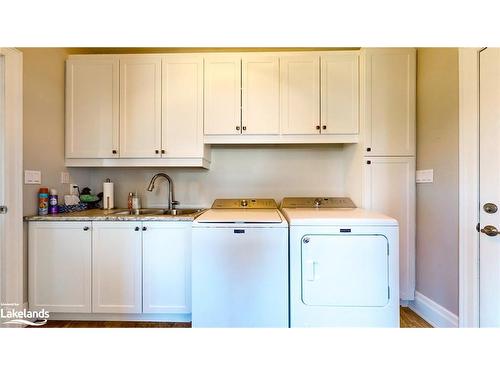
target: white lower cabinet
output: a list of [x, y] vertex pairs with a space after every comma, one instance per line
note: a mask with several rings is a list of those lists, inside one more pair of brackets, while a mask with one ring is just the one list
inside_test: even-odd
[[29, 302], [31, 310], [45, 309], [50, 312], [59, 313], [99, 313], [132, 314], [150, 313], [161, 314], [191, 314], [191, 221], [179, 221], [171, 222], [131, 221], [55, 222], [29, 222]]
[[92, 313], [141, 313], [142, 309], [142, 229], [141, 222], [108, 222], [93, 222], [92, 271], [93, 278], [92, 287]]
[[380, 212], [397, 219], [399, 226], [399, 242], [400, 300], [413, 300], [415, 293], [415, 188], [415, 157], [372, 157], [365, 158], [364, 183], [364, 197], [363, 208]]
[[60, 312], [91, 313], [91, 307], [91, 222], [30, 222], [29, 227], [29, 308], [33, 310], [45, 309], [50, 312]]
[[143, 313], [191, 313], [191, 222], [144, 222], [143, 241]]

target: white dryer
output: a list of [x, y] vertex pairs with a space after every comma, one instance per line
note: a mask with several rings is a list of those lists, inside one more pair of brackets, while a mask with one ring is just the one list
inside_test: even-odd
[[357, 208], [349, 198], [284, 198], [281, 207], [290, 227], [290, 327], [399, 327], [399, 315], [398, 224], [396, 220], [381, 214]]
[[197, 217], [193, 223], [192, 268], [192, 327], [288, 327], [288, 224], [279, 210], [275, 201], [271, 199], [217, 199], [213, 204], [211, 209]]

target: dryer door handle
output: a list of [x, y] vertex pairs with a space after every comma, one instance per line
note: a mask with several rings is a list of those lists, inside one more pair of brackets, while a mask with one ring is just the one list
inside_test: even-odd
[[318, 277], [318, 262], [314, 260], [307, 260], [306, 263], [305, 275], [307, 281], [314, 281], [319, 278]]

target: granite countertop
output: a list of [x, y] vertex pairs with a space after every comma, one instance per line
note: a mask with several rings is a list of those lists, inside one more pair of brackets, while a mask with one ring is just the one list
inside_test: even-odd
[[96, 209], [92, 209], [83, 211], [39, 216], [37, 215], [24, 217], [24, 221], [193, 221], [198, 216], [206, 210], [202, 209], [194, 213], [173, 215], [161, 214], [151, 214], [151, 213], [135, 215], [128, 213], [122, 213], [128, 209], [114, 209], [110, 210]]

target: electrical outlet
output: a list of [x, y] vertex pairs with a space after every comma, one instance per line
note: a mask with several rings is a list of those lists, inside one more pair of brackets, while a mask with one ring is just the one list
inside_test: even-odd
[[416, 183], [433, 183], [433, 169], [428, 169], [430, 170], [417, 170], [416, 173]]
[[27, 184], [41, 184], [41, 171], [25, 170], [24, 173], [24, 183]]
[[68, 172], [61, 172], [60, 180], [61, 184], [67, 184], [71, 181], [69, 181], [70, 177]]

